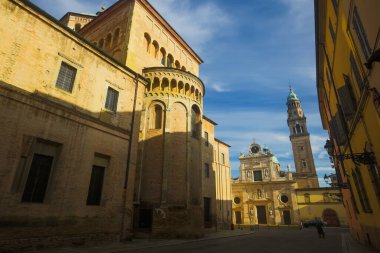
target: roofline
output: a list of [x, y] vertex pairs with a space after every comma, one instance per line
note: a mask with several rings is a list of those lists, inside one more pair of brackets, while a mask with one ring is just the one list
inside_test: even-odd
[[227, 146], [228, 147], [232, 147], [230, 145], [216, 138], [213, 139], [218, 142]]
[[129, 72], [140, 79], [144, 80], [144, 81], [148, 82], [148, 81], [145, 77], [123, 64], [119, 62], [115, 59], [103, 51], [80, 35], [65, 25], [60, 22], [55, 18], [48, 13], [31, 2], [27, 0], [10, 0], [15, 3], [19, 5], [20, 4], [16, 2], [20, 2], [43, 16], [54, 23], [61, 28], [68, 32], [82, 42], [83, 42], [99, 53], [118, 66]]
[[150, 10], [159, 21], [163, 21], [163, 24], [169, 31], [170, 32], [174, 33], [175, 36], [174, 37], [181, 40], [184, 44], [185, 46], [188, 50], [193, 56], [197, 61], [198, 59], [199, 64], [204, 63], [204, 62], [200, 57], [187, 43], [176, 31], [156, 9], [146, 0], [136, 0], [134, 1], [138, 1], [141, 3], [149, 10]]
[[318, 188], [299, 188], [295, 190], [298, 191], [311, 191], [326, 190], [339, 190], [339, 188], [337, 187], [320, 187]]
[[73, 14], [79, 16], [88, 17], [95, 18], [98, 16], [95, 14], [87, 14], [72, 12], [68, 12], [62, 16], [59, 20], [60, 21], [62, 21], [65, 17]]
[[204, 115], [203, 114], [203, 119], [207, 120], [208, 121], [214, 125], [217, 126], [215, 125], [219, 125], [218, 124], [209, 118]]

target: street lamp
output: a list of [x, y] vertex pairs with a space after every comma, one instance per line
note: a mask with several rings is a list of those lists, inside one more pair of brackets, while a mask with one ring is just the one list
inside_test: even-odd
[[334, 153], [334, 145], [332, 141], [326, 139], [326, 143], [324, 147], [326, 150], [329, 156], [337, 159], [343, 162], [343, 160], [347, 159], [351, 159], [356, 165], [361, 164], [368, 165], [376, 164], [374, 154], [373, 152], [367, 152], [365, 149], [363, 153], [360, 153], [342, 154], [336, 155]]

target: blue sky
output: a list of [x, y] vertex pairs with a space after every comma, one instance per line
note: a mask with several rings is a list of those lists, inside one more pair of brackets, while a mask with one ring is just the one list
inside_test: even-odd
[[[200, 77], [205, 83], [206, 93], [204, 100], [204, 114], [219, 124], [216, 128], [216, 137], [231, 145], [230, 157], [232, 176], [238, 176], [239, 163], [238, 156], [240, 152], [246, 153], [253, 140], [262, 145], [266, 144], [278, 158], [284, 171], [289, 163], [294, 171], [294, 165], [287, 123], [286, 100], [290, 83], [300, 99], [305, 112], [316, 166], [321, 186], [325, 186], [322, 176], [334, 172], [323, 147], [328, 134], [321, 127], [316, 91], [313, 0], [251, 0], [247, 1], [225, 0], [150, 0], [150, 2], [200, 56], [206, 62], [200, 66]], [[108, 7], [116, 1], [106, 0], [55, 0], [53, 5], [50, 0], [33, 0], [31, 1], [58, 19], [68, 11], [94, 13], [100, 10], [101, 5]]]

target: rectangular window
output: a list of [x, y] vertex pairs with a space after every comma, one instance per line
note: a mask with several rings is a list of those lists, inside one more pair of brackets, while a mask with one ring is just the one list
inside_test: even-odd
[[331, 0], [336, 16], [338, 13], [338, 0]]
[[29, 172], [26, 184], [24, 190], [22, 198], [22, 202], [30, 202], [43, 203], [49, 179], [53, 161], [54, 157], [38, 154], [34, 154], [31, 166]]
[[350, 54], [350, 60], [352, 71], [354, 75], [357, 85], [359, 88], [359, 90], [362, 90], [363, 88], [363, 80], [358, 67], [356, 63], [356, 61], [351, 51]]
[[205, 145], [208, 146], [209, 146], [209, 136], [208, 132], [204, 132], [205, 136]]
[[64, 62], [62, 62], [56, 83], [56, 87], [71, 93], [72, 91], [75, 78], [77, 70], [73, 67], [69, 65]]
[[221, 153], [221, 160], [222, 164], [225, 164], [225, 154], [223, 153]]
[[347, 139], [345, 127], [343, 124], [345, 124], [341, 119], [340, 114], [338, 111], [331, 119], [329, 128], [331, 132], [332, 137], [336, 140], [338, 145], [343, 145], [346, 143]]
[[326, 71], [326, 75], [328, 82], [330, 88], [332, 82], [330, 74], [327, 68]]
[[208, 174], [210, 173], [209, 169], [210, 171], [209, 164], [207, 163], [204, 164], [205, 168], [204, 166], [205, 172], [205, 177], [209, 178], [207, 177], [211, 176]]
[[262, 171], [261, 170], [259, 171], [253, 171], [254, 177], [254, 181], [262, 181]]
[[119, 92], [110, 87], [108, 87], [106, 100], [105, 107], [107, 109], [113, 112], [116, 112], [117, 108], [117, 107]]
[[345, 75], [343, 75], [345, 82], [345, 84], [341, 87], [337, 89], [337, 91], [340, 102], [341, 107], [344, 115], [347, 120], [352, 120], [355, 114], [356, 110], [356, 102], [352, 88], [351, 80], [350, 80], [349, 76]]
[[335, 43], [336, 36], [334, 28], [332, 24], [331, 19], [329, 19], [329, 28], [330, 34], [332, 38], [332, 39]]
[[[209, 198], [205, 197], [204, 200], [204, 222], [207, 223], [211, 222], [211, 198]], [[205, 224], [206, 226], [208, 225], [206, 224]]]
[[361, 48], [363, 53], [366, 60], [368, 60], [371, 54], [372, 49], [371, 48], [368, 41], [365, 31], [358, 12], [357, 7], [354, 7], [353, 16], [353, 21], [352, 19], [353, 25], [353, 27], [356, 32], [357, 37]]
[[94, 165], [93, 164], [92, 170], [89, 188], [87, 200], [87, 205], [100, 205], [101, 198], [104, 178], [105, 167]]
[[307, 162], [305, 160], [301, 160], [301, 165], [303, 169], [306, 169], [307, 167]]
[[367, 213], [373, 212], [372, 211], [366, 191], [362, 177], [361, 173], [359, 168], [355, 168], [355, 169], [352, 174], [353, 179], [356, 187], [360, 202], [362, 206], [363, 211]]

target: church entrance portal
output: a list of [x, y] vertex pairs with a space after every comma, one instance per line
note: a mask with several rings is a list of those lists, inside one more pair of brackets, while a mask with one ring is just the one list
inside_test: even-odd
[[242, 223], [241, 220], [241, 212], [239, 211], [237, 211], [235, 212], [236, 224], [241, 224]]
[[284, 224], [286, 225], [290, 225], [291, 223], [290, 211], [288, 210], [284, 210], [283, 212]]
[[265, 206], [256, 206], [257, 210], [258, 225], [259, 224], [267, 224], [266, 211], [266, 210]]

